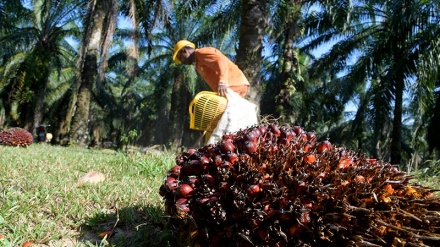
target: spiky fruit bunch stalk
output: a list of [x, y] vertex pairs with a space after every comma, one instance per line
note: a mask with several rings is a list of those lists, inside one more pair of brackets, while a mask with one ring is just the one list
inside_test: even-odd
[[290, 127], [270, 125], [255, 126], [223, 137], [222, 141], [196, 149], [190, 149], [176, 156], [176, 166], [170, 169], [159, 192], [164, 198], [166, 212], [179, 222], [181, 232], [193, 245], [208, 246], [403, 246], [438, 246], [440, 242], [440, 199], [433, 196], [433, 189], [410, 183], [411, 177], [389, 164], [378, 160], [370, 159], [353, 151], [334, 146], [328, 141], [317, 142], [314, 132], [307, 132], [298, 126]]
[[18, 146], [25, 147], [31, 145], [33, 142], [33, 138], [31, 133], [21, 128], [10, 128], [10, 129], [2, 131], [0, 131], [0, 145], [13, 146]]

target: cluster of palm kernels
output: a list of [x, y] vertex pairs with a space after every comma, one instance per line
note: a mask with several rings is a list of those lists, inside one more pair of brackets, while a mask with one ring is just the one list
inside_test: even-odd
[[0, 145], [13, 146], [18, 146], [25, 147], [31, 145], [33, 142], [33, 138], [31, 133], [21, 128], [11, 128], [11, 129], [0, 131]]
[[[289, 127], [270, 124], [253, 127], [223, 136], [222, 140], [216, 144], [188, 150], [176, 156], [176, 165], [169, 170], [159, 192], [165, 201], [165, 210], [172, 218], [181, 220], [181, 232], [190, 231], [184, 234], [194, 246], [397, 246], [401, 243], [421, 245], [438, 244], [436, 239], [440, 233], [440, 204], [438, 197], [434, 197], [432, 189], [409, 183], [410, 177], [389, 164], [359, 155], [353, 151], [334, 147], [328, 140], [317, 142], [314, 132], [306, 132], [299, 126]], [[410, 233], [407, 229], [417, 229], [417, 234]]]

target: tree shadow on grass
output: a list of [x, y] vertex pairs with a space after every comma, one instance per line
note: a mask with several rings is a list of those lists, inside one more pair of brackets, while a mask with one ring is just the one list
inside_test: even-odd
[[[78, 241], [90, 246], [105, 246], [126, 247], [149, 246], [154, 247], [179, 246], [183, 246], [178, 238], [178, 233], [175, 228], [171, 227], [168, 220], [168, 216], [160, 208], [151, 206], [143, 207], [138, 207], [134, 206], [115, 210], [115, 213], [107, 214], [99, 214], [95, 215], [89, 219], [81, 227], [80, 237]], [[100, 234], [104, 232], [114, 229], [114, 234], [103, 238]]]

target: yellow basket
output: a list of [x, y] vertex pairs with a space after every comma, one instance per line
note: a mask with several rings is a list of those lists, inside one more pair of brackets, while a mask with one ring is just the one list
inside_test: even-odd
[[190, 121], [190, 129], [198, 130], [202, 130], [213, 131], [225, 110], [227, 105], [227, 99], [218, 95], [217, 93], [213, 92], [206, 91], [202, 91], [196, 95], [189, 105]]

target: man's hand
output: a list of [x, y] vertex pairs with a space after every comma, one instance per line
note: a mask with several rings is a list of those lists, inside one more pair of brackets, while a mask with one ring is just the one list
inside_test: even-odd
[[221, 96], [226, 96], [226, 92], [229, 87], [229, 84], [226, 82], [224, 82], [220, 81], [218, 85], [218, 94]]

